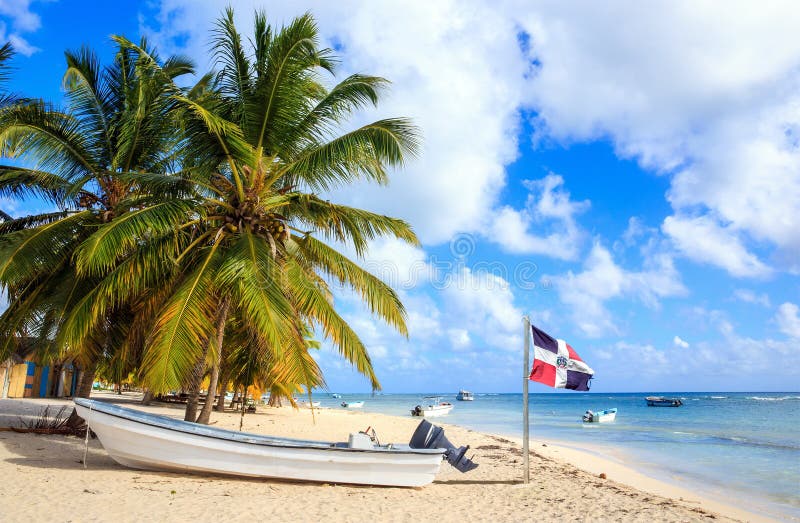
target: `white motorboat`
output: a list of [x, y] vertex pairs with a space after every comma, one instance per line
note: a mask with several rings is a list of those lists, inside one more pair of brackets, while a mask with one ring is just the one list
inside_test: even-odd
[[589, 410], [584, 414], [583, 419], [584, 422], [609, 422], [614, 421], [616, 416], [617, 411], [616, 407], [611, 409], [609, 409], [596, 412]]
[[347, 408], [363, 408], [364, 405], [364, 401], [355, 401], [351, 402], [343, 401], [341, 404], [342, 407]]
[[434, 417], [443, 416], [449, 413], [454, 408], [452, 403], [441, 401], [439, 397], [431, 396], [423, 399], [429, 400], [427, 405], [416, 405], [411, 411], [412, 416], [429, 417]]
[[93, 400], [78, 398], [75, 402], [77, 412], [88, 424], [110, 456], [121, 465], [138, 469], [219, 474], [320, 482], [413, 487], [431, 483], [438, 472], [443, 457], [464, 473], [478, 466], [465, 457], [467, 447], [454, 448], [444, 436], [443, 430], [423, 420], [417, 428], [408, 445], [390, 444], [382, 445], [365, 433], [352, 433], [347, 442], [335, 443], [290, 439], [227, 430], [183, 421]]
[[472, 392], [464, 390], [460, 390], [456, 398], [457, 400], [462, 401], [474, 401], [474, 397], [472, 393]]

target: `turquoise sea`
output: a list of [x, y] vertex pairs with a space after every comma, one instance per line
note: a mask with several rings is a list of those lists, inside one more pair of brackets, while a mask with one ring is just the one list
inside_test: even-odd
[[[531, 394], [531, 438], [536, 439], [554, 439], [581, 448], [581, 444], [608, 452], [607, 457], [622, 456], [625, 463], [652, 477], [691, 488], [705, 495], [738, 505], [751, 511], [764, 513], [783, 520], [800, 521], [800, 393], [661, 393], [563, 393]], [[456, 402], [454, 392], [440, 394], [441, 398], [456, 404], [449, 416], [432, 420], [462, 426], [480, 431], [517, 437], [522, 437], [522, 394], [475, 393], [474, 402]], [[333, 399], [326, 393], [317, 393], [313, 396], [324, 407], [338, 408], [341, 401], [365, 400], [364, 411], [404, 416], [428, 394], [342, 394], [342, 399]], [[583, 424], [580, 416], [588, 409], [619, 408], [615, 423]], [[682, 398], [684, 406], [676, 408], [647, 407], [644, 398], [647, 394]]]

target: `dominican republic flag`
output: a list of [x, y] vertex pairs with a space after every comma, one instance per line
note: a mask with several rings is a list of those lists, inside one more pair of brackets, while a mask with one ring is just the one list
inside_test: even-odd
[[564, 340], [556, 339], [544, 332], [531, 325], [534, 347], [534, 363], [529, 379], [556, 388], [563, 388], [584, 391], [589, 390], [589, 381], [595, 373]]

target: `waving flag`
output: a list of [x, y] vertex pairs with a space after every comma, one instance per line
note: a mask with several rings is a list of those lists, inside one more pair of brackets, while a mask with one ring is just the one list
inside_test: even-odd
[[589, 390], [589, 381], [595, 373], [564, 340], [556, 339], [544, 332], [531, 325], [534, 347], [534, 363], [529, 379], [556, 388], [564, 388], [582, 391]]

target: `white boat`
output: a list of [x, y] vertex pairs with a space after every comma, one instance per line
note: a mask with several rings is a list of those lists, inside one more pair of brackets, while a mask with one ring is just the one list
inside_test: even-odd
[[475, 399], [474, 398], [473, 394], [469, 391], [464, 390], [460, 390], [456, 398], [457, 400], [462, 401], [472, 401]]
[[364, 401], [357, 401], [349, 402], [343, 401], [341, 404], [342, 407], [347, 408], [362, 408], [364, 405]]
[[138, 469], [276, 478], [303, 481], [413, 487], [431, 483], [438, 472], [443, 457], [460, 470], [465, 472], [477, 466], [464, 456], [468, 447], [454, 448], [444, 436], [442, 429], [423, 421], [418, 427], [408, 445], [390, 444], [379, 445], [365, 433], [351, 433], [348, 442], [336, 443], [290, 439], [227, 430], [183, 421], [93, 400], [78, 398], [75, 402], [77, 412], [88, 424], [110, 456], [121, 465]]
[[439, 397], [432, 396], [424, 398], [429, 401], [427, 405], [416, 405], [411, 411], [412, 416], [429, 417], [434, 417], [443, 416], [449, 413], [453, 409], [453, 405], [448, 402], [441, 401]]
[[330, 396], [335, 399], [339, 399], [341, 398], [341, 394], [336, 393], [332, 393]]
[[596, 412], [589, 410], [584, 414], [583, 419], [584, 422], [609, 422], [614, 421], [616, 416], [617, 411], [616, 407], [611, 409], [609, 409]]
[[321, 403], [320, 401], [313, 401], [309, 403], [308, 401], [302, 401], [298, 402], [299, 407], [310, 408], [316, 408], [320, 407]]

